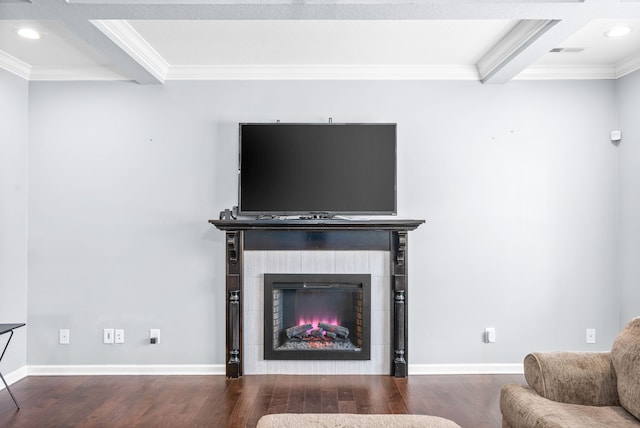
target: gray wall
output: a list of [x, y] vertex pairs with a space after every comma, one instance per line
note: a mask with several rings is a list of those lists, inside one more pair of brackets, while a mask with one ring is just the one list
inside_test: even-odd
[[[0, 323], [26, 322], [27, 318], [27, 160], [28, 138], [28, 83], [24, 80], [0, 69]], [[0, 369], [5, 375], [25, 366], [27, 359], [26, 327], [16, 330], [10, 346], [3, 359]], [[5, 335], [0, 337], [0, 353], [9, 336]]]
[[621, 309], [621, 324], [623, 325], [634, 317], [640, 316], [640, 167], [640, 122], [637, 115], [640, 110], [640, 73], [636, 72], [617, 81], [616, 85], [620, 116], [620, 128], [623, 132], [623, 139], [619, 145], [620, 155], [620, 263]]
[[[237, 122], [266, 121], [319, 122], [398, 122], [398, 199], [399, 217], [427, 219], [426, 224], [410, 234], [410, 363], [519, 363], [526, 352], [545, 349], [608, 350], [619, 328], [619, 294], [616, 287], [618, 172], [618, 148], [609, 142], [609, 131], [617, 126], [615, 82], [514, 82], [504, 85], [484, 85], [474, 82], [321, 82], [171, 82], [163, 86], [141, 86], [129, 83], [32, 83], [30, 87], [29, 214], [29, 364], [222, 364], [224, 360], [224, 235], [206, 223], [222, 209], [237, 204]], [[126, 328], [125, 345], [102, 345], [102, 328]], [[497, 328], [497, 344], [482, 344], [482, 330], [488, 326]], [[162, 328], [162, 345], [145, 344], [149, 328]], [[71, 328], [71, 346], [57, 345], [58, 328]], [[585, 345], [585, 328], [597, 328], [598, 344]]]

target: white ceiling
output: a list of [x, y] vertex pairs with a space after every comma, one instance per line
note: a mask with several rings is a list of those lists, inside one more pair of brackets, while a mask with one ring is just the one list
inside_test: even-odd
[[[436, 0], [240, 0], [234, 1], [212, 0], [0, 0], [0, 67], [29, 80], [132, 80], [144, 84], [156, 84], [171, 80], [250, 79], [453, 79], [500, 83], [515, 79], [616, 79], [640, 68], [640, 1], [623, 0], [476, 0], [458, 1]], [[606, 39], [602, 33], [619, 23], [633, 28], [629, 36], [619, 39]], [[43, 33], [42, 39], [35, 41], [20, 38], [15, 31], [25, 25]], [[567, 48], [581, 52], [549, 53], [553, 48]]]

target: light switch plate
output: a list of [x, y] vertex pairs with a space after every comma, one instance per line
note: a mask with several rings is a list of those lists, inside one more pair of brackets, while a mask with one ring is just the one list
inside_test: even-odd
[[485, 342], [488, 343], [494, 343], [496, 340], [496, 335], [495, 328], [485, 328]]
[[70, 344], [70, 330], [68, 329], [60, 329], [59, 332], [59, 343], [62, 344]]
[[103, 334], [103, 343], [106, 344], [113, 344], [114, 342], [114, 329], [110, 328], [106, 329], [104, 329]]

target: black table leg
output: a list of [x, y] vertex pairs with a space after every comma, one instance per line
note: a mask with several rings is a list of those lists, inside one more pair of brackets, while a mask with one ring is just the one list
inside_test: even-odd
[[[1, 379], [10, 395], [18, 409], [20, 409], [20, 408], [17, 401], [12, 393], [1, 372], [0, 373], [0, 379]], [[15, 331], [11, 330], [9, 338], [6, 343], [5, 347], [1, 355], [0, 356], [0, 361], [1, 361], [4, 355], [14, 333], [14, 332]]]

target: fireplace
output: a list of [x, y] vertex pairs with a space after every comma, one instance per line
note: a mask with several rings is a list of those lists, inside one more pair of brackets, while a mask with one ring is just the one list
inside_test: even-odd
[[371, 274], [264, 274], [264, 360], [369, 360], [371, 352]]
[[[377, 374], [386, 372], [385, 367], [390, 367], [390, 374], [396, 377], [407, 377], [408, 339], [407, 309], [408, 305], [408, 232], [417, 228], [425, 220], [387, 219], [355, 220], [351, 219], [294, 219], [276, 220], [209, 220], [212, 225], [226, 233], [226, 271], [225, 280], [226, 302], [226, 375], [231, 378], [242, 377], [247, 361], [252, 363], [249, 373], [274, 373], [291, 374], [305, 370], [300, 366], [318, 368], [323, 373], [350, 373]], [[322, 361], [260, 360], [264, 353], [264, 342], [256, 343], [253, 337], [263, 326], [263, 302], [256, 306], [256, 296], [264, 296], [259, 290], [263, 286], [264, 274], [275, 270], [262, 270], [261, 266], [275, 266], [277, 272], [321, 272], [344, 271], [345, 265], [336, 261], [325, 265], [324, 261], [341, 252], [364, 254], [376, 259], [379, 252], [387, 254], [389, 259], [383, 265], [389, 268], [383, 285], [377, 275], [373, 281], [375, 288], [384, 288], [389, 298], [386, 314], [381, 317], [380, 308], [374, 305], [375, 311], [371, 324], [377, 327], [370, 333], [374, 339], [369, 350], [374, 357], [366, 361], [346, 361], [326, 360]], [[307, 266], [310, 252], [326, 254]], [[351, 272], [374, 272], [379, 263], [369, 263], [368, 268]], [[294, 258], [281, 260], [282, 253], [295, 254]], [[378, 336], [389, 332], [389, 338], [382, 343]], [[258, 278], [249, 273], [255, 270], [262, 272]], [[277, 260], [276, 265], [268, 263], [269, 258]], [[375, 362], [382, 362], [382, 367], [375, 366]], [[261, 339], [265, 335], [257, 333]]]

